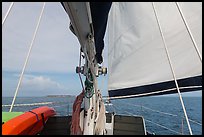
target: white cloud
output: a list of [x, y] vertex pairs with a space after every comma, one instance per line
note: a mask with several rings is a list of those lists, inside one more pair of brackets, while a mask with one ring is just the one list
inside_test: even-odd
[[34, 76], [31, 78], [25, 77], [24, 81], [23, 82], [24, 88], [25, 86], [27, 90], [27, 88], [31, 88], [31, 89], [35, 87], [35, 89], [37, 89], [41, 91], [49, 89], [50, 90], [57, 89], [61, 89], [61, 88], [60, 84], [56, 82], [51, 80], [51, 79], [43, 77], [44, 76], [38, 76], [34, 77]]
[[32, 96], [30, 95], [41, 96], [51, 94], [61, 94], [65, 93], [66, 89], [66, 88], [62, 86], [62, 85], [55, 81], [47, 77], [42, 76], [28, 75], [24, 75], [19, 94], [19, 96]]

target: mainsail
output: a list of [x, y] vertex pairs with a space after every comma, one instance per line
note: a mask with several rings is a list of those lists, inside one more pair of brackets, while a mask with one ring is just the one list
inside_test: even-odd
[[[176, 93], [177, 91], [169, 60], [170, 58], [179, 88], [181, 92], [193, 91], [202, 89], [202, 59], [199, 55], [199, 52], [202, 57], [202, 2], [188, 2], [182, 3], [168, 2], [161, 2], [153, 4], [149, 2], [113, 2], [108, 22], [108, 28], [109, 44], [108, 48], [109, 64], [108, 68], [109, 78], [108, 82], [109, 98], [122, 98], [142, 96]], [[165, 50], [165, 44], [168, 50], [168, 51]], [[169, 59], [167, 56], [167, 52], [169, 53]], [[164, 41], [161, 39], [163, 34]], [[161, 32], [159, 28], [159, 27], [161, 27]]]

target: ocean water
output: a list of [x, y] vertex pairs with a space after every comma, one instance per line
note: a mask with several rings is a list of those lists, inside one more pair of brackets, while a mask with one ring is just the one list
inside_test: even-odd
[[[109, 111], [113, 111], [118, 114], [131, 115], [136, 115], [143, 116], [144, 120], [145, 120], [146, 130], [157, 135], [176, 135], [183, 134], [188, 135], [189, 133], [188, 127], [185, 119], [182, 107], [180, 101], [178, 97], [164, 97], [160, 96], [158, 97], [146, 97], [126, 99], [122, 99], [112, 100], [111, 103], [113, 105], [106, 105], [106, 109]], [[66, 96], [62, 97], [17, 97], [15, 104], [25, 104], [45, 102], [52, 102], [52, 104], [46, 105], [52, 107], [57, 111], [57, 115], [71, 115], [72, 111], [72, 107], [75, 97]], [[189, 120], [192, 131], [194, 135], [202, 135], [202, 97], [183, 97], [183, 99]], [[26, 111], [31, 110], [38, 107], [43, 105], [36, 106], [17, 106], [13, 108], [13, 111]], [[9, 97], [2, 97], [2, 103], [3, 105], [7, 104], [11, 104], [13, 98]], [[2, 106], [2, 111], [9, 111], [9, 107]]]

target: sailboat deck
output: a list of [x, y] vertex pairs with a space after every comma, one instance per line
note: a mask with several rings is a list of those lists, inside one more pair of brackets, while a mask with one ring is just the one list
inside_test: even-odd
[[[112, 115], [111, 113], [107, 113], [106, 116], [106, 122], [109, 123], [114, 122], [113, 131], [113, 135], [146, 135], [146, 130], [144, 125], [144, 121], [142, 117], [138, 116], [128, 116], [118, 115], [114, 115], [114, 120], [112, 120]], [[71, 118], [73, 118], [70, 116], [56, 116], [49, 118], [49, 119], [46, 124], [40, 135], [70, 135]]]
[[40, 135], [70, 135], [71, 118], [71, 116], [53, 116], [55, 117], [50, 117], [47, 122], [44, 128], [41, 132]]
[[115, 115], [114, 118], [114, 125], [113, 134], [116, 135], [146, 135], [145, 127], [144, 125], [144, 121], [142, 117], [138, 116], [127, 116], [119, 115]]

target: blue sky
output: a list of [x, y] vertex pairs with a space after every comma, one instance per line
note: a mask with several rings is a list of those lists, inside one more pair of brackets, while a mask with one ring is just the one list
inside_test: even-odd
[[[75, 69], [78, 64], [79, 60], [79, 44], [76, 37], [70, 32], [69, 28], [69, 18], [67, 14], [64, 10], [60, 2], [47, 2], [45, 8], [39, 28], [24, 75], [22, 83], [19, 90], [18, 96], [42, 96], [50, 94], [65, 94], [78, 95], [82, 90], [79, 79], [78, 75], [75, 73]], [[2, 96], [13, 96], [19, 79], [20, 74], [22, 70], [23, 66], [33, 35], [37, 22], [43, 3], [35, 2], [15, 2], [13, 7], [2, 29], [2, 91], [3, 89]], [[7, 3], [3, 2], [2, 5], [2, 18], [4, 17], [9, 7], [10, 2]], [[105, 77], [103, 76], [99, 81], [99, 87], [103, 88], [100, 83], [106, 83], [103, 81], [107, 81], [107, 76]], [[106, 91], [103, 90], [103, 95], [107, 95], [107, 88]], [[107, 84], [104, 86], [106, 89]], [[105, 60], [105, 64], [107, 64]]]
[[[59, 2], [47, 2], [45, 8], [45, 9], [39, 29], [28, 63], [23, 80], [22, 84], [20, 87], [18, 96], [42, 96], [50, 94], [65, 94], [78, 95], [82, 89], [80, 83], [78, 75], [75, 73], [75, 69], [78, 64], [79, 58], [79, 44], [76, 37], [71, 33], [68, 27], [69, 25], [69, 17]], [[2, 96], [13, 96], [17, 85], [18, 81], [30, 44], [37, 22], [43, 3], [35, 2], [16, 2], [2, 29]], [[102, 89], [102, 95], [107, 95], [107, 76], [101, 76], [99, 80], [99, 88]], [[9, 7], [10, 3], [2, 2], [2, 18], [4, 17]], [[201, 91], [197, 92], [184, 94], [188, 96], [202, 96]], [[107, 66], [107, 48], [105, 46], [104, 53], [104, 66]], [[105, 37], [105, 44], [107, 43]]]

